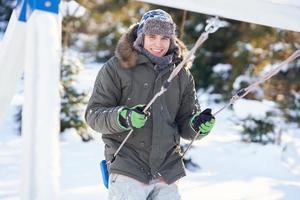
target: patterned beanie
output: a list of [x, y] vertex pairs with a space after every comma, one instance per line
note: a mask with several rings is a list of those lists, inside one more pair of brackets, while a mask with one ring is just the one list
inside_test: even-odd
[[140, 51], [142, 47], [143, 49], [143, 43], [144, 35], [147, 34], [156, 34], [166, 36], [170, 38], [171, 42], [169, 52], [170, 50], [175, 51], [178, 47], [175, 41], [176, 33], [175, 35], [176, 26], [171, 17], [168, 13], [160, 9], [155, 9], [157, 10], [151, 10], [145, 13], [142, 17], [138, 25], [137, 32], [137, 37], [134, 43], [135, 50], [136, 49]]

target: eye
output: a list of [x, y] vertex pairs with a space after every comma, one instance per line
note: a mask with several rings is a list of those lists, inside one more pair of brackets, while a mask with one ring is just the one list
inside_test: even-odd
[[168, 41], [170, 40], [170, 38], [165, 36], [161, 38], [163, 39], [161, 40]]

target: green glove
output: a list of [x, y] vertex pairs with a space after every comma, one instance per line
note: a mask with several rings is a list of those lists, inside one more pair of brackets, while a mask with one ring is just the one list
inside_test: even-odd
[[131, 108], [125, 108], [120, 111], [119, 116], [119, 124], [127, 129], [137, 128], [142, 128], [145, 124], [148, 118], [148, 112], [146, 115], [143, 111], [143, 110], [145, 107], [145, 105], [137, 105]]
[[195, 114], [191, 120], [191, 127], [198, 133], [202, 135], [206, 135], [210, 132], [213, 127], [215, 123], [215, 119], [213, 115], [211, 113], [211, 109], [207, 109], [203, 111], [203, 112]]

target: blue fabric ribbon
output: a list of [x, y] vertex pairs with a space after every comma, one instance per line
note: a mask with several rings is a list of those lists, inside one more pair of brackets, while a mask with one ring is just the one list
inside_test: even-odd
[[30, 15], [35, 9], [49, 12], [58, 14], [58, 12], [60, 0], [17, 0], [17, 11], [19, 14], [19, 21], [21, 21], [26, 22]]

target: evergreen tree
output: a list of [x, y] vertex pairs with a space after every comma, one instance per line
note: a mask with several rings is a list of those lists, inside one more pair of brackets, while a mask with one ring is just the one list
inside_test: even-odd
[[267, 112], [265, 118], [257, 118], [250, 116], [249, 116], [245, 119], [241, 120], [239, 124], [241, 124], [243, 129], [241, 133], [242, 135], [242, 141], [247, 142], [261, 143], [262, 144], [275, 143], [276, 141], [276, 137], [274, 120], [272, 119], [275, 115], [275, 113], [273, 112]]
[[76, 82], [76, 76], [80, 71], [83, 67], [81, 62], [77, 58], [69, 56], [65, 53], [62, 59], [61, 72], [61, 108], [60, 123], [61, 133], [66, 129], [71, 128], [75, 128], [84, 141], [87, 141], [93, 138], [87, 134], [87, 126], [83, 117], [84, 116], [85, 106], [87, 102], [87, 93], [78, 91], [75, 86]]
[[[76, 8], [72, 10], [67, 6], [65, 12], [62, 22], [62, 40], [63, 52], [61, 66], [61, 105], [60, 124], [61, 132], [65, 131], [65, 130], [70, 128], [74, 128], [81, 137], [83, 141], [88, 141], [93, 138], [88, 134], [87, 130], [87, 126], [84, 119], [84, 115], [85, 107], [87, 103], [87, 95], [84, 91], [80, 91], [75, 87], [76, 83], [76, 77], [83, 68], [82, 62], [76, 56], [71, 54], [72, 51], [69, 50], [73, 45], [76, 40], [77, 31], [81, 32], [78, 30], [84, 22], [84, 16], [77, 16], [78, 12], [81, 5], [79, 3]], [[69, 2], [69, 0], [65, 0], [65, 2]]]
[[[275, 76], [264, 85], [265, 97], [276, 102], [280, 103], [282, 111], [285, 113], [286, 119], [289, 122], [296, 122], [300, 127], [300, 115], [297, 113], [300, 113], [299, 97], [300, 89], [300, 62], [296, 60], [287, 66], [286, 66]], [[280, 31], [277, 35], [276, 42], [270, 45], [270, 57], [274, 58], [269, 63], [274, 65], [283, 61], [289, 56], [296, 50], [300, 48], [300, 34], [295, 32], [287, 31]]]
[[6, 28], [12, 12], [14, 7], [16, 3], [16, 0], [0, 0], [0, 33], [1, 33], [5, 32]]

